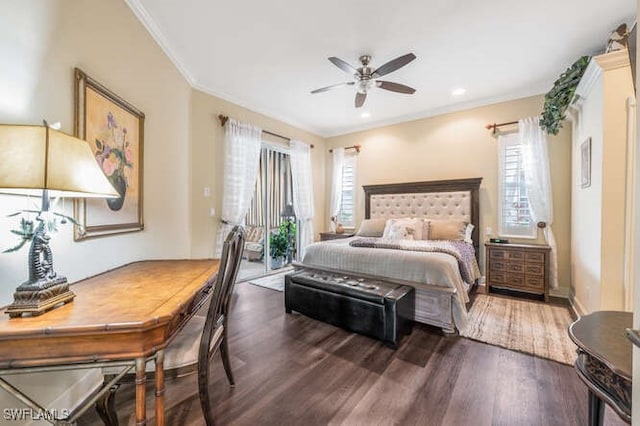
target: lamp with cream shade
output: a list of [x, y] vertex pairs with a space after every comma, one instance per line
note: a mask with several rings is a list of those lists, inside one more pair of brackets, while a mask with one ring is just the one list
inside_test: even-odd
[[42, 126], [34, 125], [0, 125], [0, 151], [2, 155], [0, 166], [0, 193], [42, 196], [42, 205], [33, 228], [22, 237], [31, 241], [28, 257], [29, 279], [19, 286], [14, 294], [14, 302], [4, 311], [12, 317], [20, 316], [24, 314], [38, 315], [48, 310], [73, 300], [74, 296], [64, 276], [59, 275], [54, 271], [53, 262], [45, 220], [50, 208], [50, 197], [86, 198], [91, 197], [106, 198], [119, 197], [118, 193], [111, 185], [98, 165], [88, 144], [84, 141], [51, 128], [46, 123]]

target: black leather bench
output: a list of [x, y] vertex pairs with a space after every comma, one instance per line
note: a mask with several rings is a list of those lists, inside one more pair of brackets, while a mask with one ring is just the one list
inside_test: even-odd
[[321, 271], [304, 270], [290, 274], [285, 277], [285, 309], [287, 313], [296, 311], [310, 317], [359, 333], [379, 339], [395, 349], [401, 336], [410, 333], [412, 328], [415, 308], [415, 288], [386, 281]]

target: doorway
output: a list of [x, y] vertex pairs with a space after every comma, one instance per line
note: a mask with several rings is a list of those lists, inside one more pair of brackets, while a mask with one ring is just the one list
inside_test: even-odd
[[249, 209], [245, 218], [246, 239], [245, 248], [239, 274], [241, 280], [259, 277], [287, 268], [296, 257], [296, 221], [293, 209], [292, 184], [289, 148], [278, 145], [263, 142], [254, 192]]

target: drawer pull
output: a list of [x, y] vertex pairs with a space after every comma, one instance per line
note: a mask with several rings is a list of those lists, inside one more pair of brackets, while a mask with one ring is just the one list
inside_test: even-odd
[[503, 262], [492, 262], [491, 265], [491, 270], [500, 271], [504, 271], [508, 268], [506, 268], [506, 264]]
[[509, 263], [507, 269], [510, 272], [522, 273], [524, 270], [523, 265], [518, 263]]
[[543, 275], [544, 273], [544, 269], [542, 264], [535, 264], [533, 265], [526, 265], [526, 273], [528, 274], [539, 275]]
[[524, 259], [524, 253], [520, 251], [509, 251], [508, 254], [508, 259], [513, 260], [520, 260]]
[[541, 253], [527, 253], [525, 257], [525, 261], [527, 262], [538, 263], [543, 263], [544, 261], [544, 255]]

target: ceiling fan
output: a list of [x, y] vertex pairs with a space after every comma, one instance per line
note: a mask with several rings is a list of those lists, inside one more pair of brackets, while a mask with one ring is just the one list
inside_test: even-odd
[[362, 66], [357, 69], [348, 63], [336, 57], [327, 58], [336, 66], [354, 77], [354, 81], [336, 84], [321, 88], [311, 91], [312, 94], [323, 92], [338, 88], [349, 86], [355, 86], [357, 90], [355, 101], [355, 108], [362, 107], [366, 99], [367, 93], [376, 87], [399, 93], [408, 94], [413, 94], [416, 90], [406, 85], [378, 79], [404, 66], [417, 58], [413, 53], [409, 53], [396, 58], [375, 69], [369, 66], [371, 59], [371, 55], [364, 55], [359, 58]]

